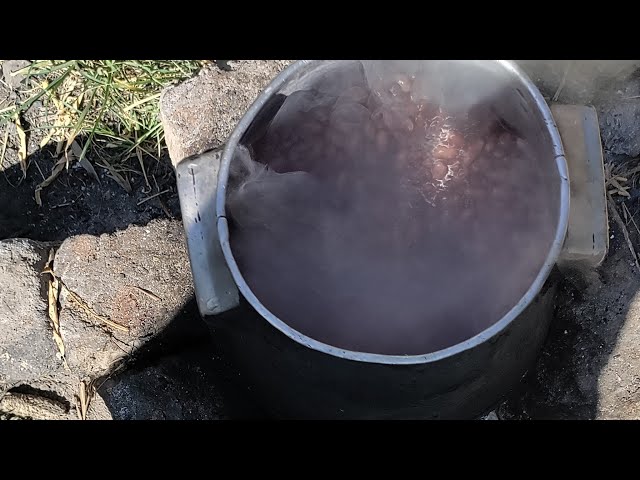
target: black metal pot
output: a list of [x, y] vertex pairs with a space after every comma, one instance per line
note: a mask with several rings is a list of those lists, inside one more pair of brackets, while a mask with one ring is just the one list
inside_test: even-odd
[[[199, 309], [210, 326], [216, 342], [233, 361], [252, 390], [269, 410], [278, 416], [300, 418], [472, 418], [486, 411], [514, 386], [533, 362], [544, 340], [553, 315], [553, 301], [557, 277], [551, 274], [563, 254], [570, 213], [570, 195], [569, 174], [560, 133], [548, 106], [535, 86], [515, 64], [509, 61], [432, 61], [434, 75], [443, 85], [464, 72], [472, 72], [489, 85], [493, 82], [508, 85], [496, 107], [511, 124], [521, 126], [541, 149], [543, 162], [557, 173], [558, 211], [555, 238], [542, 268], [526, 293], [512, 309], [492, 326], [470, 339], [437, 352], [408, 356], [383, 355], [349, 351], [319, 342], [293, 329], [267, 310], [249, 288], [237, 266], [230, 247], [225, 205], [229, 169], [237, 147], [258, 133], [279, 107], [284, 96], [320, 78], [327, 79], [342, 63], [338, 61], [299, 61], [285, 70], [263, 91], [233, 132], [224, 148], [183, 160], [177, 167], [179, 191]], [[593, 188], [577, 196], [578, 204], [590, 195], [591, 205], [602, 205], [604, 200], [603, 183], [598, 175], [602, 168], [601, 150], [590, 149]], [[606, 229], [606, 213], [604, 228], [600, 217], [592, 226], [599, 238]], [[589, 233], [583, 229], [573, 235], [573, 243]], [[593, 117], [583, 120], [597, 130], [597, 120], [593, 123]]]

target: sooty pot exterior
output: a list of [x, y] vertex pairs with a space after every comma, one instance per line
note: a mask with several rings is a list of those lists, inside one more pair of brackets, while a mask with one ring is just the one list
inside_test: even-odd
[[243, 300], [237, 308], [218, 316], [205, 318], [217, 346], [241, 373], [240, 381], [270, 413], [279, 418], [310, 419], [473, 419], [489, 410], [513, 388], [532, 365], [545, 339], [553, 314], [553, 307], [558, 275], [554, 270], [539, 294], [519, 316], [497, 335], [463, 352], [437, 360], [415, 364], [385, 364], [348, 360], [314, 350], [294, 341], [274, 327]]

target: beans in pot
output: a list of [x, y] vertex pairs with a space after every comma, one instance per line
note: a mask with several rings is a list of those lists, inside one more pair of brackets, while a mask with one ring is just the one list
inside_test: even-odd
[[[338, 94], [315, 90], [296, 92], [287, 99], [262, 138], [251, 147], [256, 154], [252, 160], [268, 167], [228, 196], [228, 215], [232, 223], [231, 246], [244, 278], [261, 302], [284, 322], [312, 338], [345, 349], [377, 353], [407, 355], [432, 352], [466, 340], [499, 320], [524, 294], [542, 266], [555, 232], [554, 180], [539, 165], [548, 160], [537, 155], [537, 146], [481, 105], [466, 112], [452, 112], [442, 99], [424, 96], [426, 89], [410, 74], [396, 72], [370, 82], [365, 78], [354, 81]], [[233, 226], [234, 211], [245, 216], [252, 211], [269, 217], [246, 223], [252, 227]], [[473, 308], [473, 321], [465, 321]], [[276, 189], [267, 196], [265, 189]]]

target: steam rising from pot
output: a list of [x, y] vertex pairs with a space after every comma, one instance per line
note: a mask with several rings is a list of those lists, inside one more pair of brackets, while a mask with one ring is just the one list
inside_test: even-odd
[[312, 338], [345, 349], [382, 354], [424, 354], [464, 341], [495, 323], [521, 298], [539, 272], [552, 242], [557, 221], [559, 184], [552, 153], [544, 150], [534, 130], [526, 130], [526, 114], [511, 122], [509, 112], [517, 110], [513, 87], [480, 68], [465, 70], [463, 61], [454, 66], [444, 61], [345, 61], [305, 84], [303, 89], [290, 93], [261, 136], [238, 150], [233, 160], [227, 208], [232, 227], [231, 246], [242, 274], [259, 300], [284, 322]]

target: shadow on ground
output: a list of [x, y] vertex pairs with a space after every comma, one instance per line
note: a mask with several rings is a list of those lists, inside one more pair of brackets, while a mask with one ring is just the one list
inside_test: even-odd
[[238, 374], [218, 353], [212, 342], [208, 329], [199, 316], [196, 301], [192, 298], [171, 321], [168, 327], [156, 338], [136, 353], [136, 360], [123, 372], [105, 380], [98, 389], [114, 419], [261, 419], [267, 416], [242, 388], [235, 378]]
[[[108, 176], [108, 170], [99, 166], [99, 162], [92, 162], [98, 176], [97, 181], [77, 163], [71, 163], [69, 172], [62, 172], [53, 183], [42, 191], [43, 207], [36, 205], [34, 194], [36, 187], [48, 177], [55, 162], [55, 147], [46, 147], [29, 156], [29, 166], [25, 179], [18, 164], [0, 171], [0, 239], [21, 237], [35, 240], [59, 242], [70, 236], [81, 234], [98, 235], [124, 229], [131, 225], [143, 225], [155, 218], [180, 216], [173, 169], [168, 160], [159, 162], [151, 158], [145, 161], [145, 168], [149, 182], [148, 187], [139, 167], [137, 172], [132, 169], [128, 172], [123, 172], [131, 187], [131, 193], [127, 193], [117, 182]], [[170, 190], [165, 195], [138, 204], [156, 192]]]

